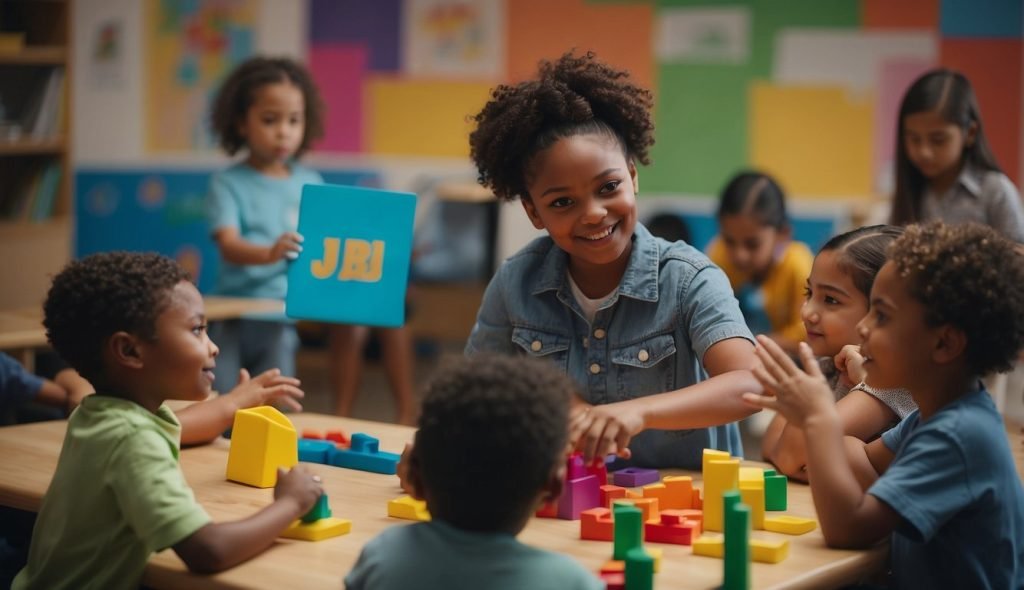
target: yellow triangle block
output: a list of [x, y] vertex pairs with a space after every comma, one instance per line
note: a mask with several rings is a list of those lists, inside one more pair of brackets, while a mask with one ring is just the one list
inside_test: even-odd
[[234, 418], [227, 467], [226, 479], [261, 488], [273, 487], [276, 483], [277, 467], [290, 468], [298, 463], [297, 432], [288, 418], [278, 410], [270, 406], [261, 406], [237, 411]]
[[425, 501], [415, 499], [407, 495], [388, 501], [387, 512], [389, 517], [418, 521], [428, 521], [432, 519], [427, 509]]
[[817, 524], [816, 520], [812, 519], [785, 515], [769, 517], [764, 518], [764, 529], [769, 531], [792, 535], [801, 535], [812, 531], [816, 528]]
[[305, 523], [300, 520], [296, 520], [283, 532], [279, 536], [287, 538], [311, 541], [318, 541], [350, 533], [352, 524], [350, 520], [328, 517], [309, 523]]

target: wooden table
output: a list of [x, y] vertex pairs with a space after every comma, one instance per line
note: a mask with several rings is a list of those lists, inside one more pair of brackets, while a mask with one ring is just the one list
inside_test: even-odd
[[[396, 477], [318, 465], [311, 467], [322, 476], [334, 515], [354, 521], [351, 534], [316, 543], [282, 540], [265, 553], [233, 569], [211, 576], [191, 575], [171, 549], [152, 557], [142, 583], [155, 588], [339, 588], [343, 577], [353, 565], [363, 545], [384, 528], [407, 523], [386, 517], [386, 502], [402, 494]], [[826, 549], [819, 529], [806, 535], [790, 537], [790, 556], [779, 565], [752, 563], [753, 588], [797, 587], [810, 588], [836, 587], [859, 580], [883, 568], [887, 552], [885, 545], [866, 551], [846, 551]], [[0, 504], [37, 512], [55, 468], [66, 425], [64, 420], [0, 428]], [[182, 451], [181, 466], [199, 501], [217, 522], [247, 517], [272, 500], [272, 489], [256, 489], [224, 480], [229, 442], [223, 439], [211, 444]], [[534, 518], [519, 537], [525, 543], [571, 555], [594, 573], [611, 557], [612, 543], [579, 540], [579, 522]], [[692, 555], [690, 547], [652, 543], [663, 550], [662, 569], [655, 579], [658, 588], [711, 588], [722, 584], [722, 560]], [[412, 438], [413, 428], [312, 414], [297, 414], [290, 416], [298, 429], [343, 429], [346, 433], [365, 432], [380, 439], [382, 450], [398, 451]], [[808, 487], [789, 484], [789, 514], [808, 516], [815, 515]], [[754, 530], [753, 537], [780, 538], [776, 533]], [[1018, 451], [1021, 443], [1019, 434], [1014, 442]], [[684, 472], [664, 470], [663, 475]]]
[[[34, 369], [32, 359], [34, 350], [47, 347], [48, 343], [42, 321], [43, 313], [41, 307], [29, 307], [10, 310], [0, 310], [0, 349], [8, 352], [22, 363], [30, 371]], [[208, 321], [213, 321], [237, 318], [252, 314], [282, 313], [285, 305], [281, 300], [210, 296], [203, 298]]]

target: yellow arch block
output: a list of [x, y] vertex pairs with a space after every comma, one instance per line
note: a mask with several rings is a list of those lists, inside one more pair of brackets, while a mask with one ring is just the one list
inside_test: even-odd
[[298, 463], [297, 433], [293, 425], [287, 417], [275, 408], [268, 406], [262, 406], [237, 411], [234, 419], [227, 468], [227, 479], [260, 488], [273, 487], [276, 483], [277, 467], [290, 468]]

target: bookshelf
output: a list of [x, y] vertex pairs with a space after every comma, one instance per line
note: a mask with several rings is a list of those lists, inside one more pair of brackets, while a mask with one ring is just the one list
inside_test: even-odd
[[45, 296], [51, 277], [70, 259], [72, 229], [70, 137], [70, 97], [71, 81], [70, 36], [71, 0], [0, 0], [0, 253], [0, 310], [40, 304]]

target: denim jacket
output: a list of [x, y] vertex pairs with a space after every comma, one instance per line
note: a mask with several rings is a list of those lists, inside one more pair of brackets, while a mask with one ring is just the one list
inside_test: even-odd
[[[718, 341], [736, 337], [752, 340], [725, 274], [703, 254], [684, 242], [671, 243], [654, 237], [638, 222], [634, 234], [630, 260], [616, 294], [599, 309], [592, 325], [585, 319], [568, 282], [568, 256], [548, 236], [540, 237], [504, 262], [488, 286], [465, 352], [468, 356], [478, 352], [521, 354], [550, 359], [575, 380], [580, 395], [591, 404], [605, 404], [674, 390], [698, 383], [708, 377], [700, 362], [707, 350]], [[700, 469], [703, 447], [722, 449], [736, 456], [743, 456], [737, 424], [732, 423], [715, 427], [680, 431], [647, 430], [635, 436], [630, 444], [633, 465], [661, 468], [672, 467]]]

